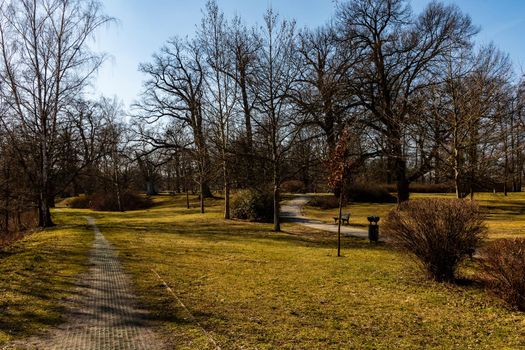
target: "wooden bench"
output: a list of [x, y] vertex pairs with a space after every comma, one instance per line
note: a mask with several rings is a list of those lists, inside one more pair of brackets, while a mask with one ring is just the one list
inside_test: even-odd
[[[350, 213], [346, 213], [341, 215], [341, 221], [343, 225], [346, 221], [346, 224], [349, 224]], [[335, 223], [337, 224], [339, 218], [337, 217], [333, 217]]]

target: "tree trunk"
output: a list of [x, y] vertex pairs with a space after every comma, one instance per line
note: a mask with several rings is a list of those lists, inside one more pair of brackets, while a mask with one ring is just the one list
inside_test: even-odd
[[78, 184], [76, 179], [77, 178], [73, 179], [72, 183], [72, 187], [73, 193], [71, 194], [75, 197], [77, 197], [79, 194], [79, 189]]
[[403, 179], [398, 179], [397, 182], [397, 186], [398, 204], [405, 202], [409, 200], [410, 193], [409, 186], [409, 181], [405, 178]]
[[155, 184], [153, 180], [150, 179], [146, 181], [146, 194], [150, 196], [156, 195], [158, 194], [155, 188]]
[[[281, 232], [280, 221], [280, 186], [281, 182], [280, 173], [280, 160], [278, 156], [278, 151], [277, 146], [274, 141], [272, 148], [273, 173], [274, 195], [274, 232]], [[273, 135], [273, 141], [275, 139], [275, 135]]]
[[463, 198], [463, 196], [460, 189], [461, 187], [459, 173], [455, 168], [455, 173], [454, 178], [455, 188], [456, 198], [459, 199]]
[[6, 234], [10, 233], [9, 232], [9, 201], [6, 197], [5, 203], [4, 214], [4, 229]]
[[48, 154], [46, 149], [47, 143], [47, 139], [46, 130], [44, 130], [43, 140], [41, 146], [41, 152], [42, 160], [40, 171], [41, 169], [41, 187], [39, 201], [39, 227], [44, 228], [51, 227], [55, 226], [52, 220], [50, 211], [49, 202], [49, 179], [48, 172], [49, 170], [48, 165], [49, 163], [48, 158]]
[[206, 187], [208, 192], [209, 191], [209, 187], [206, 186], [208, 185], [203, 182], [205, 181], [201, 181], [200, 184], [200, 211], [203, 215], [205, 212], [205, 197], [204, 192], [206, 191]]
[[403, 158], [401, 148], [399, 145], [399, 150], [396, 150], [396, 158], [394, 161], [394, 170], [396, 178], [397, 194], [398, 200], [398, 204], [402, 203], [409, 200], [410, 193], [409, 188], [409, 181], [406, 174], [406, 162]]
[[240, 74], [239, 88], [240, 88], [242, 99], [242, 106], [244, 115], [244, 119], [246, 135], [246, 156], [245, 160], [246, 170], [246, 183], [250, 188], [254, 183], [254, 169], [252, 161], [253, 159], [253, 134], [251, 120], [251, 112], [250, 105], [248, 99], [246, 76], [245, 69], [241, 67], [239, 74]]
[[121, 190], [119, 182], [119, 176], [117, 167], [115, 166], [113, 170], [114, 172], [114, 183], [113, 183], [115, 191], [116, 198], [117, 202], [118, 210], [121, 212], [123, 212], [123, 205], [122, 201]]
[[231, 218], [230, 215], [230, 186], [228, 172], [227, 166], [227, 162], [225, 160], [223, 163], [224, 189], [224, 219], [228, 220]]
[[209, 187], [208, 174], [210, 170], [210, 166], [211, 162], [202, 128], [202, 111], [199, 111], [198, 115], [195, 119], [199, 121], [193, 125], [193, 130], [195, 142], [198, 154], [199, 166], [200, 188], [201, 202], [204, 202], [203, 198], [212, 198], [213, 196]]
[[[333, 123], [334, 122], [330, 123], [325, 122], [325, 127], [324, 125], [323, 131], [325, 132], [328, 151], [328, 154], [330, 158], [333, 154], [336, 147], [337, 142]], [[325, 116], [325, 120], [326, 120], [330, 117], [326, 116]]]
[[456, 197], [459, 199], [463, 197], [462, 193], [461, 192], [461, 187], [460, 168], [460, 164], [459, 151], [455, 146], [454, 153], [454, 180], [456, 193]]
[[280, 186], [276, 181], [274, 184], [274, 230], [275, 232], [279, 232], [281, 231], [280, 222], [280, 216], [279, 218], [280, 212], [280, 202], [279, 204], [280, 198]]
[[47, 198], [47, 204], [49, 208], [55, 208], [55, 196], [51, 195], [48, 195]]
[[120, 188], [117, 184], [116, 194], [118, 209], [120, 212], [124, 212], [123, 207]]
[[409, 200], [409, 180], [407, 177], [407, 167], [403, 152], [401, 130], [396, 126], [390, 126], [387, 144], [389, 152], [389, 156], [388, 158], [393, 174], [395, 178], [397, 190], [397, 199], [399, 204]]
[[39, 227], [44, 228], [52, 227], [56, 225], [53, 223], [51, 215], [49, 205], [48, 207], [47, 197], [45, 194], [41, 193], [40, 197], [38, 210], [39, 218]]
[[224, 190], [225, 191], [225, 195], [224, 214], [224, 219], [228, 220], [231, 219], [230, 210], [230, 188], [229, 183], [226, 183]]
[[[337, 233], [338, 237], [337, 254], [338, 258], [339, 257], [342, 255], [340, 254], [341, 248], [341, 222], [342, 216], [343, 196], [343, 192], [341, 189], [339, 196], [339, 202], [338, 221], [338, 229]], [[343, 188], [344, 188], [344, 186], [340, 186]]]
[[178, 155], [176, 157], [177, 160], [175, 164], [175, 190], [177, 193], [181, 193], [181, 171], [179, 166]]
[[213, 195], [210, 188], [209, 183], [208, 181], [204, 181], [202, 184], [201, 189], [201, 195], [205, 198], [213, 198]]

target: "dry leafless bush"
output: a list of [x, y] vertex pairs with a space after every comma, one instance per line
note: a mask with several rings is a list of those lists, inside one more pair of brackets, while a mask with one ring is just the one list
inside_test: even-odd
[[501, 239], [493, 242], [482, 250], [481, 255], [480, 264], [484, 277], [488, 280], [489, 284], [493, 291], [512, 306], [522, 311], [525, 311], [525, 239]]
[[297, 180], [287, 180], [289, 181], [284, 181], [281, 185], [281, 191], [285, 193], [303, 193], [306, 191], [306, 187], [303, 181]]
[[431, 278], [440, 281], [450, 281], [454, 279], [456, 270], [460, 262], [466, 257], [472, 254], [484, 238], [486, 231], [486, 226], [477, 206], [464, 200], [437, 199], [424, 199], [410, 201], [391, 211], [388, 216], [383, 228], [385, 234], [393, 245], [413, 255], [421, 264]]
[[[339, 207], [339, 199], [336, 197], [332, 195], [333, 196], [317, 196], [312, 199], [309, 201], [309, 205], [310, 205], [314, 207], [318, 207], [323, 210], [334, 209]], [[346, 202], [346, 201], [342, 202], [345, 206]]]
[[394, 196], [390, 194], [388, 190], [383, 186], [379, 184], [370, 183], [358, 183], [347, 186], [346, 193], [346, 198], [351, 202], [364, 203], [394, 203], [398, 200]]
[[[108, 192], [106, 193], [96, 193], [91, 195], [75, 197], [67, 200], [66, 205], [72, 208], [86, 208], [98, 211], [119, 211], [118, 197], [113, 193]], [[150, 197], [141, 195], [130, 191], [124, 191], [121, 195], [122, 211], [147, 209], [153, 206], [153, 202]]]

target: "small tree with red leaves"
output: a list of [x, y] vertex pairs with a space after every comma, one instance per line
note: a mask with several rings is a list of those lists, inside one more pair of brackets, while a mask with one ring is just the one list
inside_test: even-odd
[[353, 176], [364, 163], [371, 154], [364, 154], [360, 152], [359, 144], [355, 139], [355, 135], [353, 135], [348, 127], [345, 127], [337, 143], [335, 148], [327, 161], [327, 166], [329, 170], [329, 174], [328, 183], [331, 188], [338, 189], [339, 197], [338, 226], [338, 239], [337, 256], [340, 257], [341, 243], [341, 223], [343, 200], [345, 186], [350, 182]]

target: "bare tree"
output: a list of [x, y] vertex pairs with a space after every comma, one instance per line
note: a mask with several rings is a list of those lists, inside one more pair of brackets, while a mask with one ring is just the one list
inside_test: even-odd
[[313, 30], [305, 30], [300, 33], [297, 48], [298, 52], [297, 62], [299, 75], [298, 79], [299, 83], [292, 96], [300, 108], [301, 112], [308, 117], [306, 123], [318, 126], [324, 134], [329, 153], [333, 153], [339, 135], [342, 130], [344, 119], [350, 109], [356, 105], [356, 101], [348, 87], [351, 70], [356, 63], [356, 53], [351, 46], [338, 45], [336, 34], [333, 27], [327, 26]]
[[24, 168], [30, 175], [35, 190], [38, 194], [40, 226], [45, 227], [53, 225], [49, 209], [55, 191], [52, 187], [53, 168], [57, 152], [59, 134], [68, 118], [65, 112], [66, 106], [78, 95], [87, 84], [88, 80], [103, 61], [104, 56], [95, 54], [89, 50], [87, 43], [97, 29], [112, 20], [101, 14], [101, 4], [95, 0], [86, 1], [72, 0], [21, 0], [2, 3], [0, 7], [0, 77], [2, 100], [9, 106], [8, 119], [4, 119], [4, 126], [12, 139], [14, 130], [21, 130], [25, 136], [33, 141], [29, 154], [19, 154], [19, 158], [32, 157], [35, 167]]
[[237, 150], [237, 156], [242, 160], [246, 171], [245, 182], [250, 185], [254, 185], [255, 173], [253, 163], [254, 152], [253, 129], [252, 122], [258, 89], [255, 83], [255, 76], [257, 69], [257, 55], [261, 45], [261, 39], [256, 31], [243, 24], [241, 18], [236, 16], [231, 21], [227, 31], [227, 50], [229, 67], [225, 72], [231, 76], [236, 82], [236, 89], [244, 126], [244, 134], [242, 138], [242, 149]]
[[206, 134], [206, 129], [204, 112], [205, 72], [202, 49], [197, 41], [172, 38], [161, 50], [160, 54], [155, 54], [152, 63], [141, 64], [140, 70], [147, 75], [148, 79], [145, 83], [141, 101], [136, 107], [139, 111], [140, 117], [150, 123], [162, 122], [165, 118], [173, 119], [173, 123], [178, 123], [180, 128], [190, 130], [194, 147], [193, 153], [199, 165], [199, 180], [201, 199], [201, 212], [204, 212], [204, 198], [212, 196], [209, 186], [209, 179], [211, 171], [211, 163]]
[[[439, 140], [447, 156], [442, 164], [452, 169], [457, 198], [462, 198], [468, 194], [473, 195], [476, 187], [489, 180], [486, 170], [500, 158], [504, 159], [504, 173], [509, 169], [507, 150], [508, 137], [505, 123], [501, 123], [511, 114], [511, 109], [504, 110], [512, 104], [509, 81], [510, 77], [511, 66], [507, 56], [503, 54], [492, 46], [483, 47], [477, 54], [470, 49], [464, 49], [453, 52], [444, 61], [443, 71], [444, 77], [441, 84], [434, 89], [432, 99], [438, 101], [439, 107], [433, 110], [441, 128], [444, 128]], [[503, 149], [503, 154], [501, 158], [497, 149], [500, 145]]]
[[357, 47], [363, 58], [353, 78], [353, 89], [362, 104], [371, 114], [368, 123], [371, 128], [382, 135], [385, 140], [385, 153], [397, 183], [398, 202], [409, 200], [409, 184], [424, 174], [429, 169], [425, 166], [429, 161], [422, 162], [423, 166], [408, 175], [407, 162], [403, 147], [408, 124], [417, 119], [412, 110], [412, 99], [419, 90], [433, 84], [433, 69], [445, 54], [458, 47], [469, 45], [471, 38], [476, 32], [469, 17], [461, 13], [456, 6], [433, 2], [417, 17], [412, 16], [411, 11], [405, 0], [358, 0], [339, 5], [337, 18], [341, 29], [341, 42]]
[[293, 86], [298, 81], [294, 64], [295, 23], [284, 20], [280, 20], [270, 7], [264, 17], [264, 25], [262, 29], [262, 44], [258, 57], [258, 70], [254, 80], [259, 90], [257, 98], [258, 115], [256, 119], [257, 126], [261, 131], [269, 152], [268, 160], [271, 165], [274, 200], [274, 231], [280, 231], [280, 187], [282, 180], [282, 162], [286, 153], [295, 140], [300, 123], [296, 120], [297, 114], [290, 101], [290, 96]]
[[222, 169], [222, 174], [224, 190], [224, 219], [230, 219], [230, 153], [230, 130], [233, 124], [233, 117], [237, 100], [236, 83], [232, 75], [227, 73], [232, 65], [231, 58], [228, 54], [227, 31], [227, 23], [219, 9], [216, 1], [211, 0], [207, 3], [199, 34], [199, 38], [205, 54], [206, 60], [210, 71], [207, 75], [206, 84], [207, 88], [205, 98], [207, 102], [205, 106], [211, 126], [213, 138], [217, 146]]

